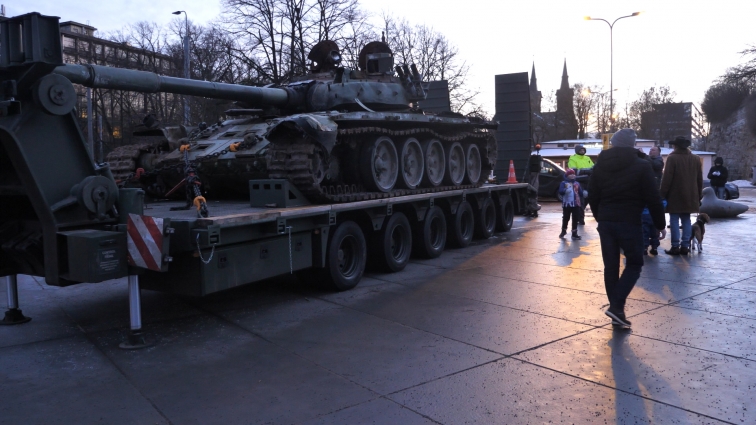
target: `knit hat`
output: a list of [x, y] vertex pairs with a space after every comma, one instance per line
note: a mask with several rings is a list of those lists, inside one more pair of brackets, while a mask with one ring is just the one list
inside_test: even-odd
[[613, 147], [634, 147], [635, 145], [637, 136], [634, 130], [629, 128], [625, 128], [615, 132], [610, 141], [610, 142]]
[[573, 169], [569, 169], [569, 167], [565, 172], [565, 176], [575, 175], [575, 171]]
[[723, 165], [724, 162], [722, 157], [716, 157], [715, 162], [714, 160], [715, 165]]

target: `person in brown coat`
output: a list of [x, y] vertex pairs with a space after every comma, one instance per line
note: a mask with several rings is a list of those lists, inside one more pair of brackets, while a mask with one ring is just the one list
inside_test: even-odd
[[[670, 255], [688, 255], [691, 233], [691, 225], [690, 214], [698, 212], [703, 188], [702, 168], [700, 158], [690, 152], [689, 148], [691, 141], [681, 136], [668, 143], [674, 147], [674, 151], [668, 155], [662, 178], [660, 192], [662, 199], [666, 199], [667, 203], [666, 212], [670, 215], [671, 241], [671, 249], [664, 251]], [[682, 239], [680, 233], [680, 223], [682, 223]]]

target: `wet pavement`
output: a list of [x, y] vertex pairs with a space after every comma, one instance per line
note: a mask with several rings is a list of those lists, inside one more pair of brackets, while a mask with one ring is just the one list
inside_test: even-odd
[[[156, 344], [139, 352], [119, 350], [129, 323], [125, 280], [55, 289], [27, 276], [19, 277], [19, 299], [24, 313], [34, 319], [28, 324], [0, 328], [0, 424], [518, 424], [541, 423], [756, 424], [756, 264], [752, 252], [756, 210], [756, 189], [742, 188], [740, 201], [752, 207], [738, 218], [713, 220], [707, 227], [703, 252], [684, 257], [649, 257], [627, 307], [633, 331], [614, 331], [603, 313], [607, 303], [603, 289], [601, 256], [595, 222], [589, 215], [581, 241], [559, 240], [561, 205], [546, 201], [538, 219], [516, 218], [513, 230], [462, 250], [448, 250], [437, 260], [414, 260], [404, 272], [393, 274], [368, 274], [356, 289], [338, 294], [318, 291], [287, 277], [199, 299], [142, 291], [146, 335]], [[5, 286], [0, 287], [0, 299], [5, 300]]]

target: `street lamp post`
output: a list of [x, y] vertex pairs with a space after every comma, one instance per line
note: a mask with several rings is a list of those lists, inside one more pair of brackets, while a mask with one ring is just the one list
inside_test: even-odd
[[588, 20], [598, 20], [603, 21], [609, 25], [610, 31], [610, 98], [610, 116], [611, 126], [610, 131], [614, 131], [614, 120], [613, 97], [613, 31], [613, 27], [616, 22], [621, 19], [625, 18], [634, 17], [639, 15], [643, 12], [635, 12], [630, 15], [623, 16], [616, 19], [611, 23], [603, 18], [594, 18], [587, 16], [583, 19]]
[[[184, 76], [186, 79], [190, 79], [190, 43], [188, 21], [188, 14], [184, 11], [176, 11], [171, 14], [177, 15], [184, 14], [185, 16], [185, 33], [183, 38], [184, 58]], [[189, 126], [190, 120], [190, 111], [188, 99], [185, 95], [183, 98], [184, 110], [184, 124]]]

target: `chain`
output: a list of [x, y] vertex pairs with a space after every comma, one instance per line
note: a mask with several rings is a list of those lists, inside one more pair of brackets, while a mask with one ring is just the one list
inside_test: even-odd
[[292, 243], [291, 232], [292, 226], [286, 226], [286, 230], [288, 231], [289, 259], [290, 267], [290, 274], [293, 274], [293, 269], [292, 248]]
[[196, 245], [198, 250], [198, 254], [201, 261], [205, 264], [209, 264], [213, 257], [214, 253], [215, 245], [212, 245], [211, 253], [207, 260], [206, 260], [202, 257], [201, 250], [199, 242], [200, 235], [201, 234], [197, 233], [196, 240]]
[[[230, 152], [231, 151], [227, 148], [220, 151], [198, 157], [191, 161], [185, 162], [191, 167], [197, 169], [199, 164], [203, 162], [215, 159]], [[217, 129], [217, 123], [203, 130], [195, 129], [187, 138], [187, 142], [192, 145], [196, 145], [199, 138], [204, 135], [211, 133]], [[141, 174], [140, 177], [150, 177], [158, 175], [163, 172], [170, 169], [175, 169], [181, 172], [179, 163], [173, 164], [165, 164], [157, 168]], [[252, 140], [239, 142], [236, 150], [239, 151], [249, 149], [264, 139], [254, 133]], [[132, 172], [122, 181], [130, 181], [136, 176], [136, 172]]]

